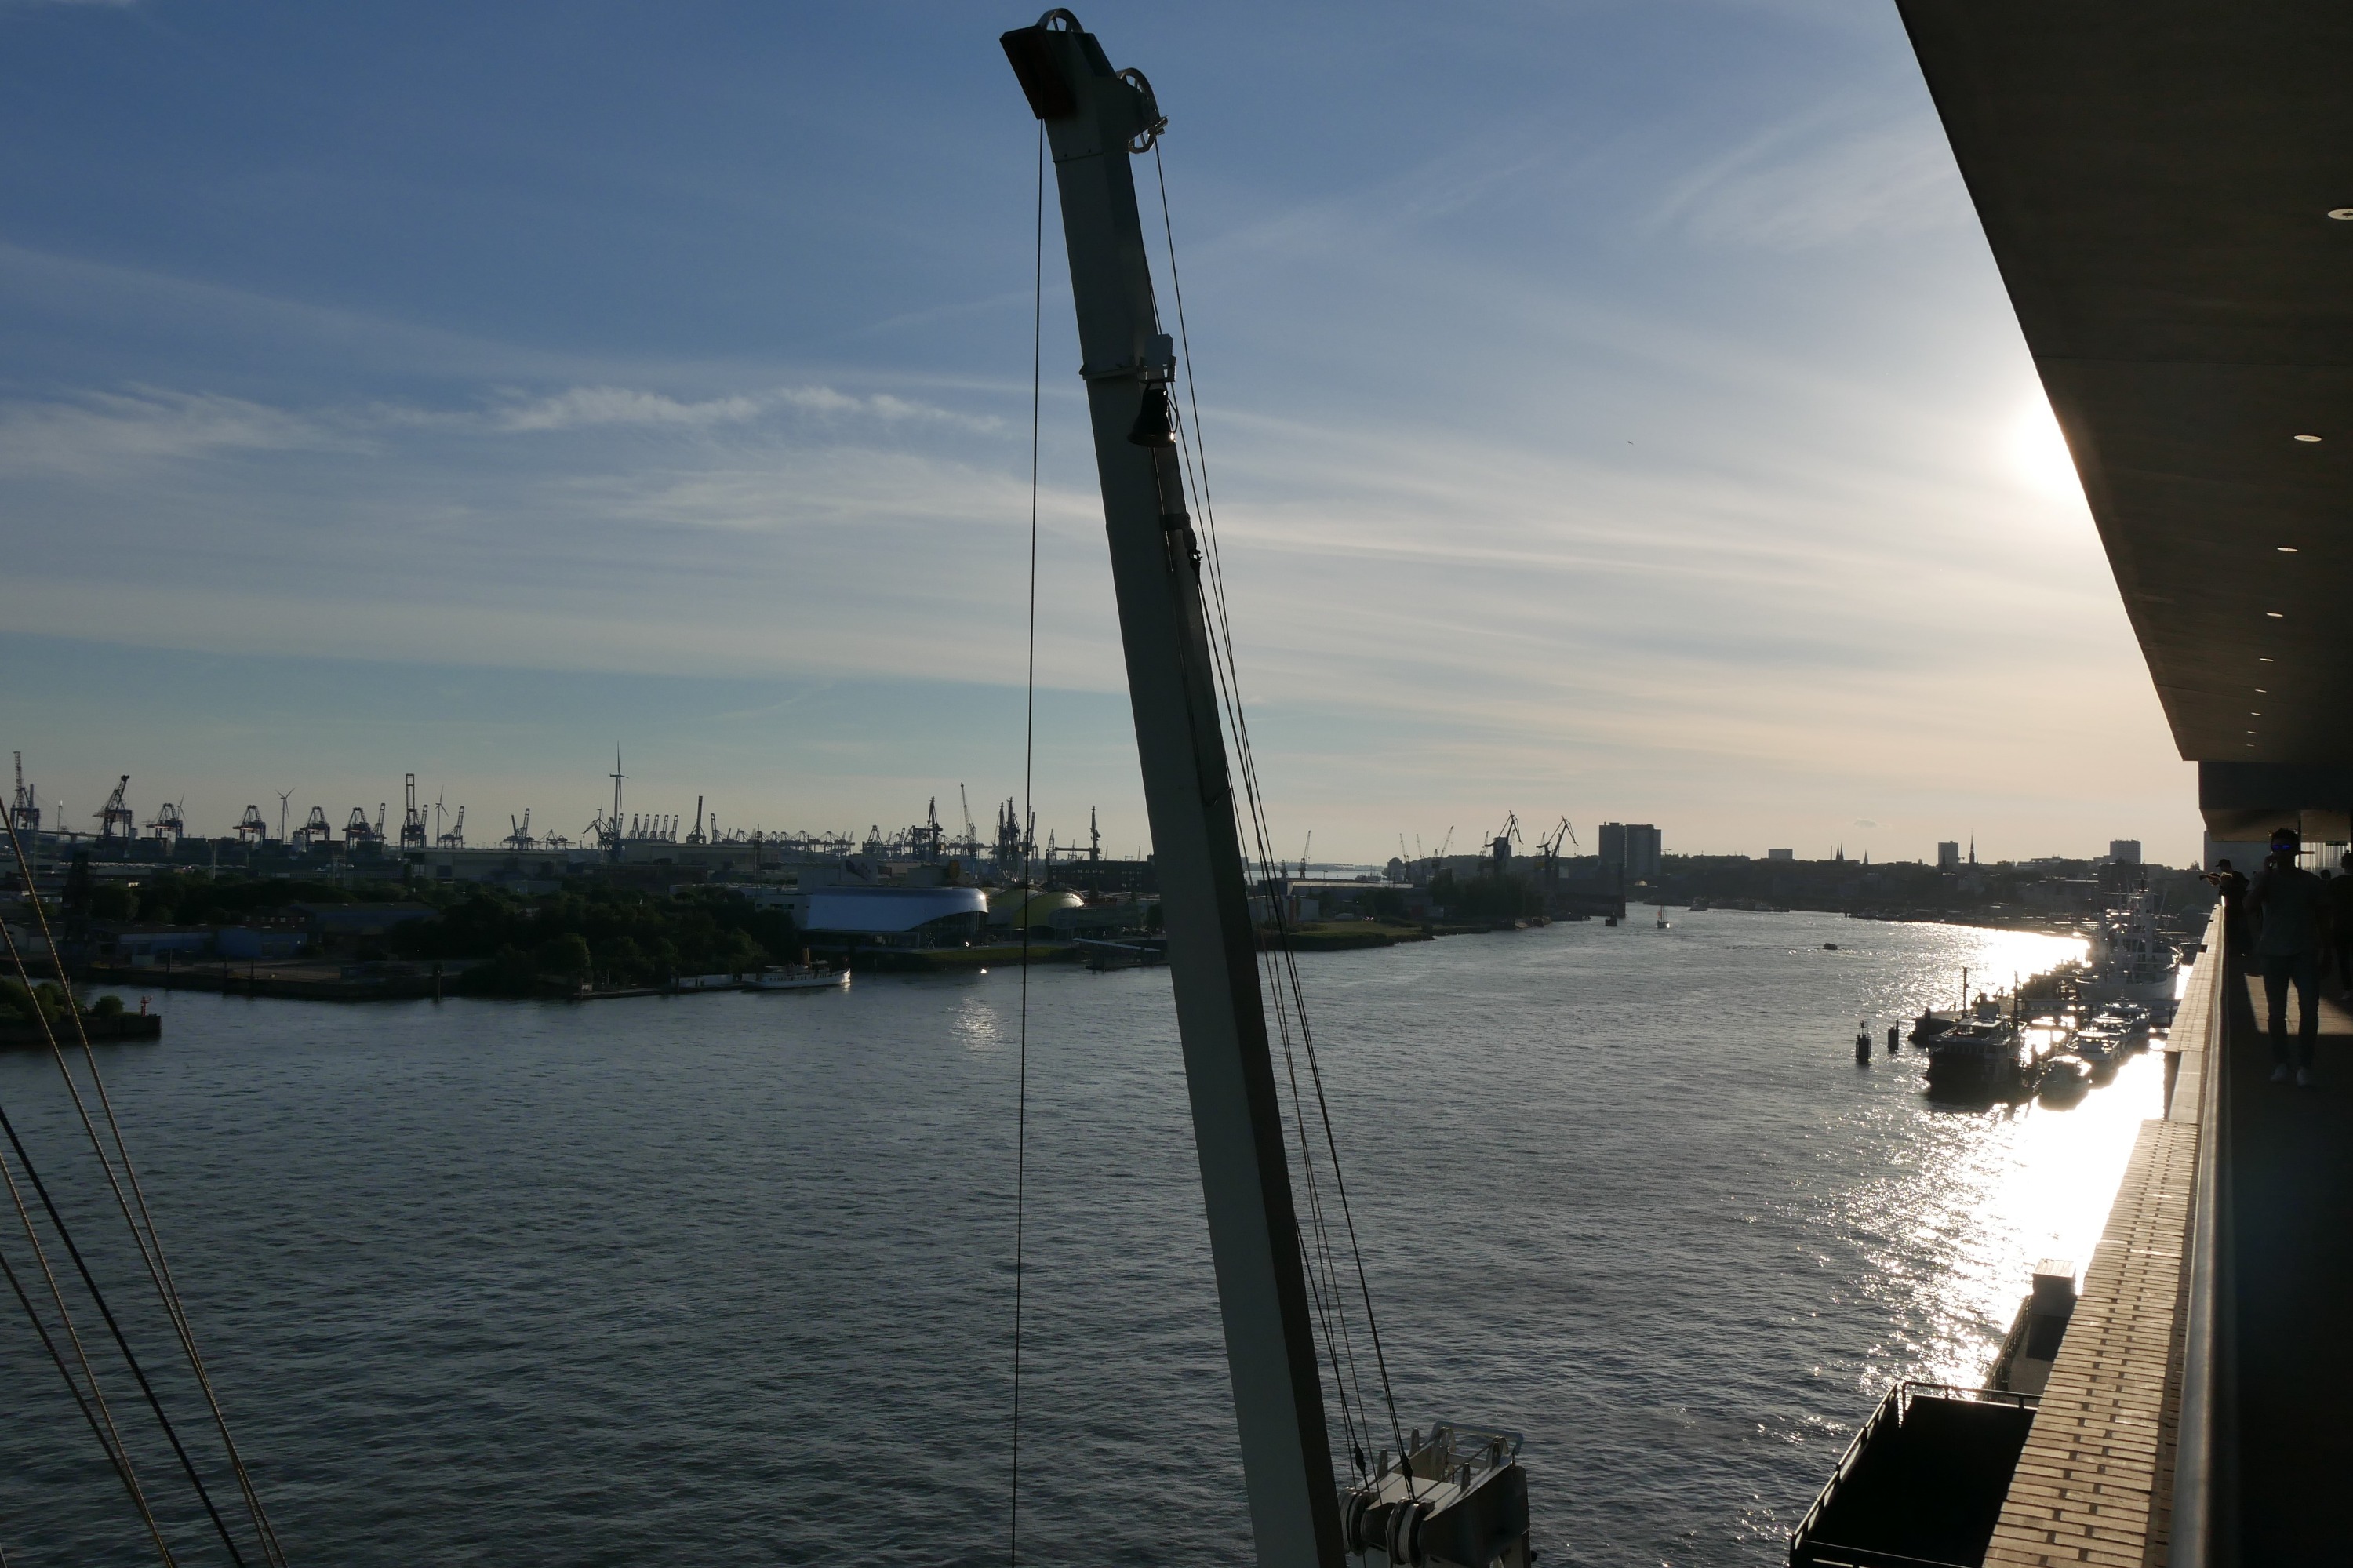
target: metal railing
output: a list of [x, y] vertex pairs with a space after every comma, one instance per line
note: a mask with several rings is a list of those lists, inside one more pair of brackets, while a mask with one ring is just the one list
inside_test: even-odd
[[1915, 1398], [1923, 1396], [2008, 1405], [2030, 1411], [2039, 1409], [2039, 1396], [2022, 1393], [1908, 1381], [1894, 1385], [1849, 1443], [1824, 1488], [1790, 1535], [1789, 1562], [1826, 1568], [1952, 1568], [1896, 1553], [1810, 1541], [1822, 1517], [1875, 1437], [1889, 1426], [1900, 1426]]
[[2223, 912], [2218, 906], [2209, 927], [2202, 960], [2211, 966], [2201, 1048], [2198, 1147], [2187, 1270], [2187, 1308], [2168, 1554], [2170, 1568], [2234, 1568], [2236, 1561], [2234, 1448], [2231, 1430], [2232, 1392], [2230, 1315], [2231, 1253], [2228, 1157], [2230, 1067], [2227, 1044], [2242, 957], [2228, 940]]

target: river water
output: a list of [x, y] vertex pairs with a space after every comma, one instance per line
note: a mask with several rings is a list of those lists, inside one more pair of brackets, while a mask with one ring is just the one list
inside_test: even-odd
[[[1005, 1561], [1018, 972], [955, 978], [860, 977], [848, 991], [541, 1005], [460, 1001], [357, 1007], [172, 994], [164, 1045], [104, 1048], [102, 1065], [230, 1416], [294, 1563], [322, 1565], [677, 1563], [977, 1564]], [[1891, 1379], [1979, 1380], [2039, 1257], [2088, 1258], [2140, 1118], [2158, 1113], [2160, 1063], [2145, 1054], [2073, 1109], [1961, 1113], [1926, 1102], [1915, 1053], [1855, 1065], [1852, 1033], [1954, 999], [1962, 965], [2000, 982], [2076, 952], [2071, 941], [1967, 928], [1722, 911], [1676, 915], [1671, 930], [1582, 923], [1301, 960], [1404, 1421], [1455, 1418], [1524, 1432], [1538, 1547], [1548, 1563], [1766, 1564]], [[1246, 1562], [1248, 1534], [1166, 972], [1055, 969], [1032, 973], [1022, 1560], [1072, 1564]], [[0, 1320], [0, 1545], [16, 1568], [156, 1560], [20, 1313]], [[0, 1096], [93, 1249], [112, 1234], [51, 1063], [20, 1052], [0, 1059]], [[163, 1456], [142, 1450], [184, 1563], [213, 1562]], [[138, 1310], [118, 1254], [102, 1266], [150, 1361], [165, 1361], [154, 1312]]]

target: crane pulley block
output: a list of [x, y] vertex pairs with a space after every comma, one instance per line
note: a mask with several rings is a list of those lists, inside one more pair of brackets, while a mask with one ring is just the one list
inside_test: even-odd
[[1417, 1428], [1400, 1457], [1382, 1451], [1373, 1478], [1347, 1493], [1342, 1503], [1342, 1526], [1348, 1552], [1361, 1555], [1367, 1568], [1531, 1568], [1530, 1520], [1525, 1474], [1517, 1458], [1522, 1441], [1518, 1434], [1439, 1423], [1425, 1435]]

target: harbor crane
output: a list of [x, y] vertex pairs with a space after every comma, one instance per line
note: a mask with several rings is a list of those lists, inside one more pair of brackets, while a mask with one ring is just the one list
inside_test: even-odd
[[417, 803], [416, 775], [412, 772], [406, 776], [406, 801], [404, 818], [399, 832], [399, 845], [402, 850], [422, 850], [427, 847], [427, 821]]
[[999, 39], [1049, 148], [1060, 211], [1140, 769], [1159, 878], [1166, 948], [1256, 1558], [1261, 1568], [1341, 1568], [1345, 1554], [1380, 1552], [1389, 1563], [1528, 1564], [1526, 1485], [1513, 1437], [1441, 1425], [1376, 1470], [1359, 1451], [1355, 1486], [1337, 1485], [1289, 1148], [1276, 1078], [1218, 684], [1200, 535], [1196, 532], [1172, 395], [1177, 347], [1155, 295], [1131, 158], [1154, 150], [1167, 123], [1142, 71], [1118, 69], [1068, 10], [1057, 9]]
[[1507, 820], [1504, 828], [1493, 837], [1490, 845], [1493, 869], [1500, 873], [1508, 867], [1514, 842], [1525, 842], [1516, 817], [1516, 812], [1507, 812]]
[[363, 807], [354, 806], [351, 810], [343, 832], [346, 851], [354, 850], [370, 842], [382, 842], [381, 826], [371, 824]]
[[184, 817], [179, 804], [167, 800], [160, 805], [155, 818], [145, 825], [152, 837], [159, 842], [168, 842], [175, 846], [181, 842], [185, 829]]
[[135, 813], [124, 803], [129, 775], [120, 776], [118, 783], [101, 809], [94, 817], [100, 824], [100, 840], [101, 843], [127, 843], [136, 836]]
[[302, 827], [296, 835], [302, 842], [306, 850], [331, 843], [334, 836], [334, 832], [322, 806], [313, 805]]
[[42, 815], [34, 788], [26, 783], [24, 773], [21, 750], [15, 753], [15, 792], [11, 808], [11, 821], [20, 833], [38, 833]]
[[439, 835], [437, 841], [438, 847], [459, 849], [465, 848], [464, 831], [465, 806], [461, 803], [456, 813], [452, 828]]
[[235, 829], [235, 834], [248, 848], [269, 842], [269, 832], [266, 821], [257, 804], [248, 803]]
[[964, 833], [960, 842], [962, 854], [976, 860], [979, 858], [980, 851], [976, 824], [970, 814], [968, 794], [965, 785], [960, 782], [958, 786]]
[[534, 847], [534, 842], [530, 832], [531, 808], [526, 807], [520, 823], [510, 814], [511, 832], [502, 842], [502, 847], [519, 851], [527, 851]]
[[700, 844], [707, 842], [704, 828], [704, 796], [698, 794], [694, 824], [685, 842], [691, 844]]

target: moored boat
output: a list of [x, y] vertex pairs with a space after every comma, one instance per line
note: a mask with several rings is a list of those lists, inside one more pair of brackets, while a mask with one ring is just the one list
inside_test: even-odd
[[1925, 1071], [1931, 1089], [1949, 1093], [1994, 1093], [2016, 1082], [2023, 1067], [2022, 1033], [2016, 1024], [1989, 1006], [1922, 1042], [1928, 1057]]
[[2090, 1088], [2094, 1075], [2092, 1066], [2071, 1054], [2051, 1057], [2041, 1065], [2036, 1080], [2036, 1096], [2043, 1104], [2066, 1105], [2079, 1101]]
[[745, 978], [743, 988], [752, 991], [807, 991], [847, 988], [849, 980], [849, 970], [821, 963], [797, 963], [766, 968]]

